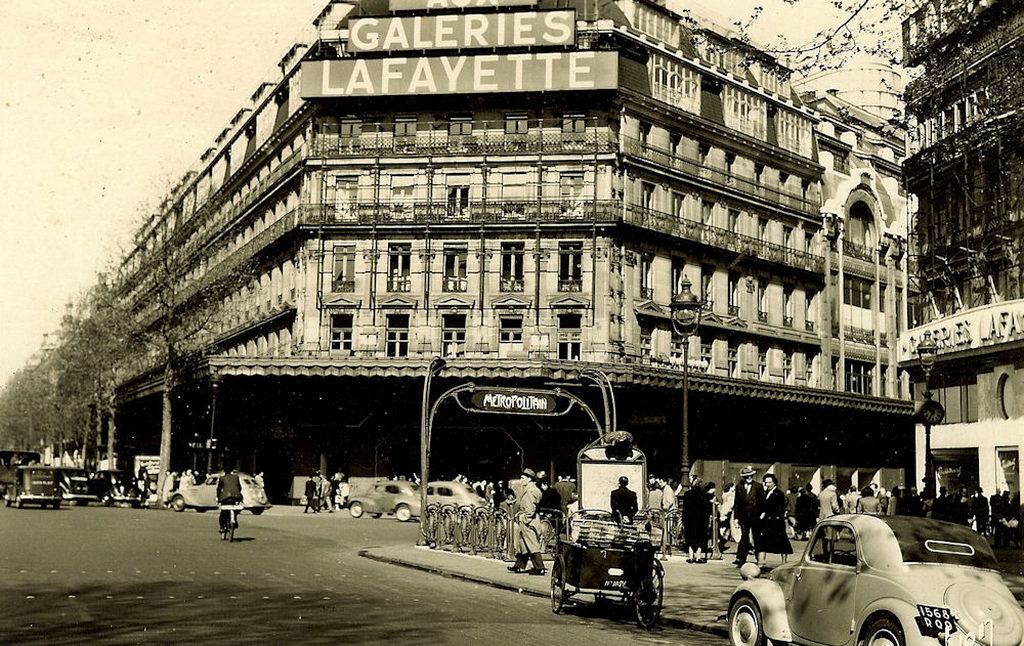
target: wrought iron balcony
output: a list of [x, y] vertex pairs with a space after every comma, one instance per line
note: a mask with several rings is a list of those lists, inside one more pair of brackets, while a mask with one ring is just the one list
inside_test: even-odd
[[844, 332], [845, 332], [844, 336], [846, 340], [858, 343], [873, 345], [875, 341], [875, 332], [872, 330], [850, 326], [845, 328]]
[[350, 293], [355, 291], [355, 280], [334, 280], [332, 283], [332, 291], [337, 292], [346, 292]]
[[559, 278], [558, 283], [558, 291], [563, 292], [582, 292], [582, 279], [576, 278]]
[[738, 192], [778, 205], [782, 205], [806, 214], [818, 214], [818, 202], [803, 195], [782, 190], [765, 185], [735, 173], [702, 164], [699, 159], [692, 158], [667, 150], [653, 146], [634, 138], [624, 137], [624, 153], [681, 173], [688, 176], [702, 178], [718, 186], [729, 187]]
[[446, 276], [443, 280], [443, 291], [448, 292], [466, 292], [468, 287], [468, 280], [464, 277], [456, 277]]
[[733, 316], [740, 316], [740, 305], [728, 305], [728, 310], [727, 308], [728, 315]]
[[392, 157], [448, 155], [452, 156], [510, 154], [559, 154], [615, 152], [615, 140], [608, 131], [591, 127], [582, 132], [561, 132], [532, 122], [528, 133], [505, 134], [502, 123], [483, 123], [477, 122], [472, 135], [449, 134], [446, 123], [408, 136], [396, 136], [382, 127], [378, 130], [351, 136], [319, 135], [313, 140], [312, 155], [320, 157]]
[[520, 278], [501, 278], [499, 288], [501, 292], [524, 292], [524, 279]]
[[843, 243], [843, 252], [846, 256], [862, 260], [870, 263], [874, 263], [876, 259], [875, 248], [864, 245], [858, 244], [844, 238]]

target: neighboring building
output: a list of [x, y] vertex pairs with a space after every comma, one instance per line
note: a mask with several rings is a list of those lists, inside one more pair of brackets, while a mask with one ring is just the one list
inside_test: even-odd
[[[217, 439], [217, 458], [262, 471], [280, 488], [297, 473], [320, 465], [358, 475], [418, 471], [419, 406], [427, 365], [436, 354], [448, 359], [434, 393], [463, 382], [542, 387], [552, 381], [577, 382], [582, 369], [599, 368], [615, 383], [620, 428], [631, 430], [655, 474], [678, 475], [681, 451], [682, 343], [672, 337], [668, 306], [686, 277], [708, 302], [702, 325], [689, 345], [691, 454], [714, 477], [735, 475], [726, 460], [777, 464], [796, 483], [826, 474], [846, 482], [896, 484], [912, 462], [911, 403], [902, 399], [893, 353], [906, 282], [897, 240], [904, 206], [893, 179], [901, 149], [862, 114], [851, 121], [826, 98], [817, 112], [800, 102], [779, 62], [651, 1], [513, 2], [520, 6], [444, 11], [444, 1], [378, 0], [326, 6], [309, 45], [298, 45], [280, 62], [282, 76], [261, 86], [157, 215], [135, 254], [125, 262], [124, 283], [140, 305], [152, 306], [150, 259], [170, 242], [193, 263], [178, 287], [190, 293], [245, 266], [253, 282], [198, 313], [204, 338], [177, 397], [185, 406], [173, 453], [184, 464], [211, 435]], [[434, 430], [433, 473], [507, 476], [525, 464], [560, 472], [573, 471], [578, 450], [595, 435], [583, 415], [534, 420], [464, 414], [453, 406], [441, 411]], [[159, 366], [122, 387], [119, 427], [150, 453], [163, 385]], [[594, 389], [578, 390], [600, 408]]]
[[[918, 200], [918, 212], [912, 235], [919, 295], [912, 304], [910, 328], [901, 341], [901, 365], [916, 372], [914, 391], [918, 401], [926, 388], [916, 355], [917, 344], [927, 332], [941, 346], [929, 385], [946, 412], [945, 422], [932, 428], [931, 444], [939, 487], [982, 486], [988, 495], [999, 489], [1019, 494], [1021, 449], [1024, 443], [1024, 278], [1022, 200], [1024, 165], [1021, 154], [1021, 56], [1018, 40], [1024, 24], [1024, 4], [998, 0], [981, 2], [915, 2], [903, 26], [907, 65], [923, 66], [925, 73], [908, 87], [908, 111], [919, 121], [913, 151], [905, 166], [907, 188]], [[924, 476], [924, 428], [918, 427], [918, 478]]]

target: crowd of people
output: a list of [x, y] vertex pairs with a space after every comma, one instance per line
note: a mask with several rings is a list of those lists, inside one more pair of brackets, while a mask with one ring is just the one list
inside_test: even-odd
[[329, 477], [323, 476], [319, 470], [311, 473], [304, 484], [304, 506], [303, 513], [318, 513], [325, 511], [332, 513], [336, 510], [340, 510], [347, 507], [351, 491], [349, 481], [343, 472], [338, 471]]

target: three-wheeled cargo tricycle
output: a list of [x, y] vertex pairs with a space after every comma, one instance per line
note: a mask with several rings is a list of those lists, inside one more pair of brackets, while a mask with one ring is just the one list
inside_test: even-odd
[[610, 495], [623, 477], [641, 492], [637, 498], [639, 507], [643, 508], [646, 479], [646, 464], [644, 454], [631, 446], [632, 439], [627, 432], [607, 433], [579, 453], [577, 465], [581, 510], [570, 514], [566, 526], [566, 533], [560, 538], [555, 562], [551, 570], [550, 593], [552, 612], [560, 613], [569, 599], [579, 593], [594, 595], [596, 600], [614, 600], [631, 606], [641, 628], [652, 629], [659, 621], [663, 599], [664, 571], [650, 538], [650, 528], [644, 523], [612, 513]]

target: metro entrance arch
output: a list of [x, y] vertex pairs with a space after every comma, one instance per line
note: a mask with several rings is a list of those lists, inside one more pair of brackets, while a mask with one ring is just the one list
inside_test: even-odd
[[474, 413], [560, 417], [569, 413], [577, 406], [589, 417], [601, 438], [615, 428], [614, 402], [610, 380], [602, 373], [592, 370], [584, 371], [580, 376], [595, 381], [601, 387], [604, 407], [604, 424], [599, 420], [588, 404], [576, 395], [560, 388], [546, 389], [482, 386], [469, 382], [450, 388], [431, 404], [430, 387], [432, 379], [445, 365], [445, 361], [438, 357], [431, 361], [425, 378], [421, 412], [421, 435], [420, 439], [421, 459], [421, 506], [420, 525], [421, 535], [425, 537], [424, 520], [427, 507], [432, 426], [435, 415], [441, 404], [448, 400], [454, 400], [463, 411]]

